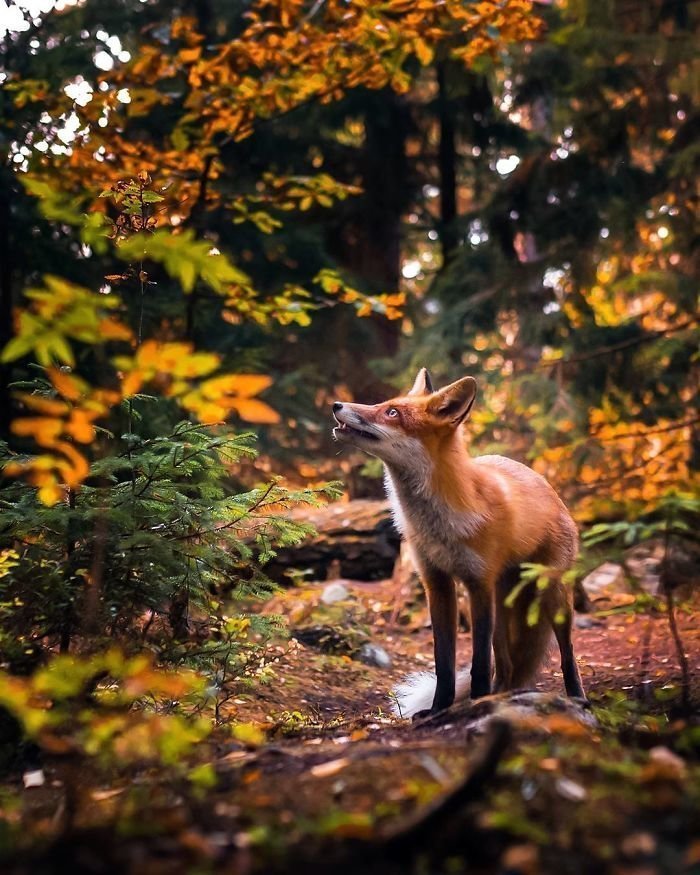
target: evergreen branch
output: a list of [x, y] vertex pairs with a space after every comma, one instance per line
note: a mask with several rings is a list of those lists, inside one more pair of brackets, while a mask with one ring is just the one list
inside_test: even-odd
[[244, 511], [239, 517], [227, 524], [207, 530], [200, 530], [196, 532], [192, 532], [168, 539], [172, 541], [187, 540], [221, 532], [236, 526], [248, 515], [253, 513], [263, 505], [266, 499], [277, 485], [274, 483], [270, 483], [265, 491], [256, 502]]

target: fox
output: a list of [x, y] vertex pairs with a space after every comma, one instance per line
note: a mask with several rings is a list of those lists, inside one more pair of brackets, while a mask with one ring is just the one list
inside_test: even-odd
[[[463, 431], [477, 394], [477, 380], [468, 375], [436, 391], [426, 368], [421, 369], [408, 393], [374, 405], [334, 401], [332, 408], [335, 424], [332, 438], [379, 458], [384, 464], [385, 486], [396, 526], [405, 542], [426, 593], [433, 634], [435, 673], [411, 676], [394, 690], [396, 714], [418, 720], [449, 708], [457, 698], [480, 698], [495, 692], [521, 689], [533, 681], [555, 637], [559, 650], [566, 695], [586, 699], [573, 645], [573, 592], [560, 577], [574, 563], [578, 550], [578, 530], [570, 512], [549, 482], [526, 465], [499, 455], [470, 456]], [[469, 595], [473, 658], [469, 669], [456, 673], [457, 616], [457, 581], [463, 583]], [[520, 584], [520, 566], [527, 561], [548, 566], [549, 585], [539, 593], [534, 582]], [[535, 597], [541, 599], [536, 623], [528, 623], [529, 607]]]

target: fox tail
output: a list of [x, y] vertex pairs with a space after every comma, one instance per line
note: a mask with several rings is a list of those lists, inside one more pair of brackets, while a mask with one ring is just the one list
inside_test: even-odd
[[[411, 718], [417, 713], [431, 708], [436, 688], [436, 675], [431, 672], [418, 672], [407, 676], [398, 684], [394, 688], [390, 696], [394, 715], [401, 718]], [[471, 668], [468, 667], [458, 672], [456, 679], [456, 700], [466, 698], [470, 690], [470, 676]]]

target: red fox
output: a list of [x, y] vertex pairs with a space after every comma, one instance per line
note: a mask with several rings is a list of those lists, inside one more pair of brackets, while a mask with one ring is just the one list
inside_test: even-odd
[[[571, 566], [578, 551], [578, 530], [567, 509], [547, 480], [524, 465], [496, 454], [470, 458], [461, 431], [475, 399], [477, 382], [469, 375], [435, 392], [426, 368], [422, 368], [408, 394], [376, 405], [334, 402], [333, 413], [338, 425], [333, 430], [334, 439], [354, 445], [384, 461], [385, 483], [397, 526], [407, 543], [427, 595], [434, 637], [435, 676], [425, 674], [397, 688], [397, 711], [403, 716], [421, 717], [444, 709], [467, 693], [467, 673], [456, 674], [457, 579], [465, 583], [469, 596], [473, 639], [470, 696], [475, 699], [492, 693], [492, 650], [495, 657], [495, 690], [502, 691], [523, 687], [531, 681], [545, 655], [553, 631], [559, 647], [566, 693], [575, 697], [585, 697], [572, 643], [572, 590], [560, 582], [561, 573]], [[531, 626], [527, 621], [528, 608], [536, 594], [534, 583], [523, 587], [510, 608], [504, 602], [519, 582], [520, 563], [541, 563], [551, 569], [549, 586], [542, 592], [538, 622]]]

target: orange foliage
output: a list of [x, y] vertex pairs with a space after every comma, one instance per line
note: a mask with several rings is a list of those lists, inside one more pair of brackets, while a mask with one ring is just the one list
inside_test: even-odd
[[[129, 64], [110, 72], [104, 83], [107, 91], [97, 91], [87, 107], [72, 107], [90, 134], [75, 141], [64, 171], [64, 187], [83, 191], [86, 180], [97, 178], [112, 182], [148, 171], [168, 183], [168, 200], [185, 217], [202, 196], [210, 207], [221, 200], [215, 186], [201, 187], [201, 179], [216, 181], [223, 171], [217, 157], [222, 145], [249, 137], [258, 123], [290, 112], [313, 101], [325, 103], [341, 99], [348, 90], [359, 87], [407, 92], [412, 80], [405, 62], [414, 56], [422, 66], [432, 63], [438, 48], [470, 66], [482, 56], [494, 56], [510, 43], [534, 39], [542, 32], [542, 20], [534, 14], [532, 0], [486, 0], [472, 5], [456, 0], [393, 0], [380, 4], [364, 0], [348, 4], [342, 0], [328, 0], [309, 13], [305, 0], [257, 0], [246, 13], [247, 25], [239, 37], [208, 47], [193, 18], [175, 18], [168, 43], [144, 43]], [[130, 140], [125, 123], [182, 98], [163, 84], [176, 79], [185, 81], [184, 112], [166, 136], [166, 142], [150, 143]], [[129, 103], [120, 102], [124, 89], [128, 89]], [[106, 127], [97, 126], [101, 117], [108, 120]]]

